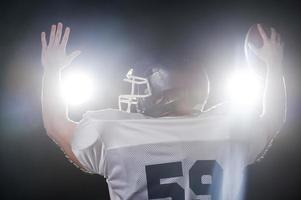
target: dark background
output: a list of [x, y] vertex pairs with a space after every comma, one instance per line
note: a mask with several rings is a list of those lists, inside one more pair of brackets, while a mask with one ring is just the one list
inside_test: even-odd
[[249, 167], [247, 171], [246, 198], [254, 200], [300, 199], [301, 163], [300, 152], [300, 108], [299, 104], [300, 92], [300, 38], [301, 32], [300, 15], [300, 6], [297, 1], [240, 1], [236, 2], [222, 1], [198, 1], [194, 2], [158, 1], [64, 1], [20, 1], [1, 1], [0, 20], [1, 24], [0, 35], [1, 116], [0, 143], [0, 199], [109, 199], [105, 180], [100, 176], [84, 174], [67, 161], [60, 150], [46, 135], [42, 124], [40, 100], [42, 69], [40, 62], [40, 31], [49, 31], [50, 25], [61, 21], [72, 29], [68, 50], [80, 49], [83, 53], [74, 63], [72, 67], [92, 71], [98, 82], [99, 89], [95, 98], [90, 102], [79, 107], [71, 108], [71, 118], [79, 120], [84, 111], [117, 106], [117, 96], [123, 89], [121, 80], [131, 65], [146, 58], [160, 56], [200, 58], [209, 73], [212, 89], [209, 105], [222, 101], [221, 86], [226, 75], [233, 68], [244, 64], [243, 53], [243, 44], [245, 33], [252, 24], [259, 22], [272, 25], [280, 32], [285, 43], [285, 55], [284, 68], [288, 92], [288, 118], [282, 133], [262, 161]]

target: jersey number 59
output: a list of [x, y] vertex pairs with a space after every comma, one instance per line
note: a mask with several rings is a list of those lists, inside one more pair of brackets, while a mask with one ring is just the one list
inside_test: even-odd
[[[148, 198], [151, 199], [165, 198], [170, 197], [174, 200], [185, 200], [185, 191], [178, 183], [174, 183], [160, 184], [160, 179], [179, 177], [183, 176], [182, 163], [180, 162], [172, 162], [170, 163], [159, 164], [153, 165], [148, 165], [145, 167], [146, 171]], [[221, 189], [222, 181], [222, 169], [220, 165], [214, 160], [197, 160], [192, 166], [189, 170], [189, 188], [193, 191], [195, 195], [210, 195], [212, 200], [218, 200]]]

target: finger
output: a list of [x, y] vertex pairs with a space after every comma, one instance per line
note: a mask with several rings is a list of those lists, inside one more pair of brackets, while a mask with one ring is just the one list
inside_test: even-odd
[[276, 42], [277, 32], [276, 31], [272, 26], [270, 30], [271, 30], [271, 41], [272, 41]]
[[77, 57], [81, 54], [81, 51], [78, 50], [73, 52], [68, 56], [67, 61], [66, 65], [67, 64], [68, 65]]
[[251, 43], [248, 43], [248, 46], [253, 53], [257, 55], [260, 53], [258, 53], [259, 49], [256, 47], [255, 46], [255, 45]]
[[47, 47], [46, 35], [45, 32], [42, 32], [41, 35], [41, 40], [42, 50], [45, 50]]
[[54, 45], [58, 45], [60, 43], [62, 32], [63, 24], [62, 23], [58, 23], [57, 28], [56, 34], [55, 38]]
[[70, 28], [68, 26], [65, 30], [63, 38], [61, 44], [64, 49], [66, 49], [66, 47], [69, 37], [70, 32]]
[[53, 46], [53, 45], [55, 38], [56, 29], [56, 25], [52, 25], [51, 28], [51, 30], [49, 42], [48, 46]]
[[259, 32], [261, 36], [264, 41], [268, 40], [268, 38], [265, 31], [264, 30], [261, 24], [257, 24], [257, 27]]
[[285, 47], [285, 43], [282, 41], [281, 40], [280, 44], [283, 49]]
[[281, 43], [281, 35], [278, 33], [276, 37], [276, 41], [279, 43]]

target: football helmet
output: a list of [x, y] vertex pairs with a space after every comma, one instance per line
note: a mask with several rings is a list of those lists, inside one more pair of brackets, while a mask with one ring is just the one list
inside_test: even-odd
[[[193, 110], [194, 106], [201, 110], [202, 110], [207, 100], [209, 92], [209, 81], [206, 72], [201, 68], [191, 70], [187, 68], [183, 69], [175, 68], [168, 68], [164, 66], [158, 65], [149, 70], [143, 75], [144, 77], [133, 75], [133, 69], [130, 69], [126, 76], [125, 81], [131, 84], [131, 89], [130, 94], [120, 95], [119, 98], [119, 109], [128, 112], [138, 112], [153, 117], [158, 117], [174, 115], [178, 115], [176, 112], [184, 106]], [[134, 104], [136, 108], [132, 108]]]

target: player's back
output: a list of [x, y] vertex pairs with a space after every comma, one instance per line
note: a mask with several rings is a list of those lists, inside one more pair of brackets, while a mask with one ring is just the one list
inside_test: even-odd
[[231, 119], [220, 113], [207, 113], [196, 116], [163, 118], [147, 118], [139, 114], [130, 114], [113, 110], [89, 113], [78, 127], [72, 147], [74, 152], [83, 166], [93, 173], [101, 174], [107, 178], [111, 199], [117, 200], [122, 199], [171, 199], [175, 200], [194, 199], [208, 199], [215, 200], [226, 199], [233, 200], [238, 198], [243, 179], [243, 169], [250, 160], [249, 145], [244, 140], [233, 138], [231, 131]]

